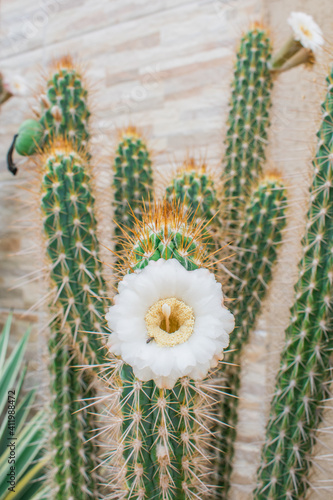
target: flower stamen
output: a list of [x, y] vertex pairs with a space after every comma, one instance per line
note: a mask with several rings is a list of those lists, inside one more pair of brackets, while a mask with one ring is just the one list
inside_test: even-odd
[[154, 339], [159, 346], [166, 347], [171, 347], [186, 342], [193, 333], [195, 320], [194, 316], [193, 309], [183, 302], [173, 297], [164, 300], [160, 300], [150, 307], [146, 315], [145, 320], [147, 328], [148, 338], [147, 343]]

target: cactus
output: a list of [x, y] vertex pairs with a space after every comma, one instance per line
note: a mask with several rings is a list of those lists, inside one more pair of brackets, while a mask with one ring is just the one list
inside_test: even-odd
[[98, 243], [96, 233], [96, 221], [94, 213], [94, 199], [91, 187], [91, 179], [87, 157], [63, 139], [50, 145], [41, 156], [40, 160], [42, 180], [41, 205], [47, 253], [50, 263], [50, 278], [52, 285], [53, 298], [51, 303], [52, 319], [50, 323], [51, 335], [49, 342], [51, 385], [51, 403], [52, 421], [51, 446], [53, 453], [53, 463], [54, 469], [53, 482], [55, 499], [79, 499], [98, 498], [97, 474], [93, 470], [97, 464], [95, 444], [90, 441], [92, 430], [96, 428], [93, 407], [86, 409], [83, 399], [93, 400], [96, 396], [93, 373], [79, 371], [75, 366], [88, 364], [94, 366], [102, 360], [101, 340], [103, 328], [105, 301], [105, 286], [102, 276], [102, 269], [98, 257]]
[[233, 263], [232, 271], [238, 278], [231, 281], [228, 287], [228, 297], [232, 300], [231, 309], [236, 319], [236, 333], [232, 336], [226, 360], [228, 364], [221, 369], [221, 375], [225, 380], [225, 386], [219, 410], [219, 420], [228, 424], [228, 427], [222, 426], [218, 434], [219, 444], [217, 448], [222, 451], [218, 454], [217, 469], [218, 483], [220, 487], [218, 498], [226, 498], [230, 484], [230, 479], [236, 432], [238, 399], [230, 396], [238, 396], [240, 381], [240, 372], [239, 368], [242, 346], [247, 342], [250, 332], [253, 327], [268, 285], [272, 277], [272, 269], [277, 257], [277, 249], [282, 237], [281, 232], [285, 224], [284, 216], [286, 200], [285, 191], [282, 183], [278, 176], [273, 174], [267, 176], [258, 184], [246, 206], [245, 217], [240, 227], [240, 236], [235, 245], [236, 258]]
[[271, 104], [271, 96], [272, 80], [268, 65], [271, 54], [270, 42], [265, 31], [260, 26], [255, 26], [242, 38], [237, 57], [232, 91], [231, 106], [229, 114], [225, 158], [223, 162], [224, 170], [222, 177], [224, 187], [225, 211], [223, 218], [231, 231], [237, 226], [237, 221], [242, 218], [241, 213], [251, 192], [252, 187], [256, 185], [262, 173], [262, 168], [265, 158], [264, 151], [267, 140], [267, 131], [269, 124], [269, 111]]
[[[152, 199], [153, 189], [153, 180], [151, 163], [148, 150], [142, 138], [134, 127], [129, 127], [121, 133], [121, 137], [114, 160], [114, 177], [113, 181], [114, 199], [114, 219], [116, 224], [115, 231], [116, 244], [114, 250], [119, 251], [122, 243], [118, 240], [121, 236], [121, 231], [120, 226], [125, 226], [130, 230], [133, 226], [135, 219], [140, 217], [140, 213], [142, 209], [142, 200], [147, 202]], [[129, 201], [131, 204], [131, 210], [129, 206]]]
[[322, 402], [328, 395], [331, 378], [330, 363], [333, 346], [332, 326], [333, 260], [332, 244], [333, 238], [333, 214], [332, 187], [333, 175], [332, 160], [333, 150], [332, 133], [333, 111], [333, 70], [327, 78], [328, 90], [322, 109], [322, 121], [318, 134], [318, 143], [314, 163], [314, 174], [305, 235], [303, 239], [303, 256], [299, 265], [299, 277], [295, 287], [295, 301], [291, 311], [291, 321], [286, 333], [286, 340], [282, 355], [266, 433], [266, 439], [262, 453], [262, 461], [258, 473], [258, 484], [254, 494], [255, 499], [296, 499], [305, 497], [309, 484], [308, 475], [312, 462], [311, 455], [316, 438], [316, 431], [322, 419], [323, 411]]
[[30, 119], [23, 122], [14, 138], [7, 155], [8, 168], [15, 176], [18, 170], [13, 161], [13, 153], [14, 147], [20, 155], [27, 156], [33, 155], [53, 142], [55, 138], [62, 138], [82, 149], [87, 150], [87, 142], [89, 138], [88, 121], [90, 114], [87, 105], [87, 91], [84, 87], [81, 73], [70, 57], [66, 56], [53, 63], [51, 75], [47, 82], [47, 91], [39, 96], [40, 107], [33, 109], [39, 120]]
[[[108, 417], [111, 429], [118, 425], [117, 432], [113, 429], [116, 439], [109, 457], [116, 498], [176, 500], [195, 498], [206, 498], [210, 493], [209, 446], [211, 408], [215, 400], [214, 391], [219, 392], [215, 385], [210, 393], [210, 380], [193, 382], [189, 375], [177, 378], [170, 384], [170, 376], [160, 376], [151, 381], [147, 375], [145, 381], [136, 377], [134, 368], [121, 359], [113, 357], [109, 364], [115, 369], [109, 381], [114, 396]], [[136, 220], [134, 236], [127, 241], [125, 252], [121, 254], [121, 267], [126, 276], [136, 279], [146, 272], [161, 268], [164, 263], [176, 264], [187, 276], [197, 272], [208, 272], [203, 267], [210, 265], [202, 233], [203, 225], [190, 222], [190, 213], [176, 205], [164, 204], [145, 211], [142, 221]], [[165, 314], [163, 307], [169, 308], [170, 326], [168, 316], [163, 319], [157, 334], [165, 335], [167, 346], [179, 334], [180, 328], [173, 334], [165, 332], [174, 331], [172, 324], [176, 321], [170, 313], [174, 298], [166, 298], [161, 310]], [[107, 316], [111, 330], [110, 347], [116, 342], [117, 328], [110, 325], [113, 315], [112, 306]], [[157, 337], [149, 337], [149, 322], [147, 318], [152, 308], [159, 305], [160, 301], [151, 306], [146, 316], [148, 339], [144, 344], [157, 341]], [[119, 288], [120, 295], [124, 287], [120, 281]], [[119, 295], [114, 302], [119, 305]], [[184, 348], [183, 357], [188, 356]], [[174, 278], [170, 278], [174, 287]], [[141, 297], [146, 292], [142, 289]], [[151, 283], [153, 288], [158, 285]]]
[[220, 221], [218, 217], [218, 201], [216, 183], [213, 175], [208, 169], [205, 163], [197, 164], [193, 158], [189, 158], [174, 176], [165, 191], [165, 197], [170, 202], [178, 201], [182, 203], [184, 209], [190, 211], [191, 216], [198, 223], [205, 223], [208, 235], [210, 236], [209, 247], [213, 250], [217, 230], [220, 226]]
[[56, 62], [53, 68], [52, 74], [47, 83], [47, 87], [46, 94], [40, 95], [41, 113], [40, 122], [44, 128], [44, 142], [43, 146], [50, 144], [55, 137], [61, 137], [81, 148], [86, 148], [89, 137], [88, 126], [88, 121], [90, 114], [87, 105], [87, 97], [88, 93], [83, 84], [81, 73], [70, 57], [65, 57]]

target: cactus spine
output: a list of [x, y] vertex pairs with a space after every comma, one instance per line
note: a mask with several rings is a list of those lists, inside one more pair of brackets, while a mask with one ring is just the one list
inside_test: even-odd
[[270, 42], [265, 31], [261, 28], [254, 26], [242, 39], [237, 58], [232, 89], [231, 106], [229, 114], [223, 175], [224, 197], [226, 201], [224, 217], [226, 223], [232, 230], [236, 226], [241, 213], [251, 192], [252, 187], [256, 185], [262, 173], [262, 165], [265, 159], [264, 151], [267, 140], [267, 131], [269, 124], [269, 111], [271, 104], [271, 96], [272, 80], [268, 65], [271, 54]]
[[[122, 233], [119, 226], [125, 226], [130, 229], [133, 227], [135, 218], [139, 218], [142, 210], [142, 201], [147, 202], [153, 198], [153, 177], [151, 163], [148, 150], [142, 138], [134, 127], [128, 127], [121, 135], [121, 139], [116, 152], [113, 169], [114, 171], [113, 186], [114, 196], [114, 219], [116, 223], [115, 231], [116, 243], [115, 248], [118, 252], [122, 247], [119, 239]], [[129, 206], [129, 201], [131, 204], [131, 209]]]
[[[115, 414], [118, 418], [118, 427], [114, 449], [109, 458], [112, 469], [117, 464], [120, 469], [112, 471], [116, 498], [176, 500], [195, 498], [206, 498], [209, 492], [209, 440], [211, 424], [209, 420], [210, 410], [214, 400], [214, 394], [209, 393], [209, 381], [195, 382], [188, 377], [180, 378], [172, 389], [158, 387], [153, 381], [143, 382], [136, 378], [131, 367], [116, 357], [112, 361], [115, 371], [109, 380], [115, 396], [108, 415], [110, 428], [116, 424]], [[167, 203], [146, 211], [141, 222], [137, 220], [133, 237], [127, 242], [127, 252], [122, 252], [122, 268], [124, 273], [140, 273], [151, 261], [175, 259], [187, 270], [191, 271], [208, 265], [209, 259], [202, 238], [202, 226], [190, 222], [190, 214], [185, 215], [183, 209]]]
[[261, 180], [247, 204], [245, 211], [245, 217], [240, 226], [240, 236], [236, 243], [236, 257], [232, 266], [233, 273], [239, 278], [231, 281], [228, 287], [228, 296], [232, 301], [230, 306], [236, 318], [236, 329], [230, 340], [229, 352], [226, 358], [227, 364], [221, 371], [221, 376], [225, 379], [224, 390], [219, 411], [219, 420], [229, 425], [220, 429], [218, 449], [222, 451], [218, 457], [217, 465], [218, 483], [221, 488], [218, 498], [226, 498], [230, 484], [230, 479], [236, 434], [238, 399], [230, 396], [238, 395], [240, 383], [240, 363], [242, 346], [248, 341], [249, 334], [254, 325], [269, 283], [272, 277], [272, 269], [277, 257], [277, 249], [282, 237], [281, 232], [285, 224], [284, 216], [286, 200], [285, 190], [281, 181], [277, 176], [271, 175]]
[[333, 347], [332, 326], [333, 268], [333, 202], [332, 198], [333, 174], [332, 162], [333, 150], [332, 133], [333, 111], [333, 70], [327, 79], [328, 89], [322, 108], [322, 122], [318, 134], [318, 142], [314, 165], [314, 174], [305, 235], [303, 239], [303, 256], [299, 265], [299, 276], [295, 289], [295, 301], [291, 311], [291, 321], [286, 333], [286, 342], [281, 357], [280, 369], [277, 377], [275, 393], [271, 405], [271, 412], [266, 432], [266, 440], [262, 454], [262, 461], [258, 474], [258, 484], [253, 497], [257, 499], [278, 498], [296, 499], [305, 497], [309, 485], [308, 474], [311, 467], [311, 454], [316, 438], [315, 434], [322, 417], [321, 403], [328, 395], [329, 383], [332, 379], [330, 368], [330, 359]]

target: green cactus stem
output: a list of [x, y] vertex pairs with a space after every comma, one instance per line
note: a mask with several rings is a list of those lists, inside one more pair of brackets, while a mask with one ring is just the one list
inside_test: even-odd
[[54, 63], [52, 69], [51, 75], [47, 82], [46, 94], [40, 94], [41, 116], [39, 121], [44, 128], [44, 141], [43, 146], [49, 144], [57, 137], [65, 139], [79, 148], [85, 149], [89, 138], [88, 121], [90, 114], [87, 105], [87, 99], [88, 93], [83, 83], [83, 78], [81, 73], [70, 57], [67, 56]]
[[236, 327], [230, 341], [229, 351], [226, 355], [225, 359], [227, 363], [221, 370], [221, 375], [226, 381], [222, 384], [225, 386], [219, 409], [219, 420], [229, 426], [222, 425], [218, 432], [218, 446], [219, 451], [216, 463], [218, 486], [217, 498], [226, 499], [229, 491], [236, 434], [238, 399], [231, 396], [238, 396], [240, 384], [240, 362], [243, 345], [248, 341], [249, 333], [253, 328], [269, 283], [272, 277], [272, 270], [277, 257], [277, 250], [282, 237], [281, 233], [285, 223], [286, 194], [281, 180], [276, 175], [269, 175], [260, 182], [247, 203], [244, 220], [240, 226], [240, 235], [235, 245], [236, 258], [233, 262], [232, 272], [239, 278], [231, 280], [227, 288], [228, 297], [232, 300], [230, 307], [236, 319]]
[[[111, 480], [115, 490], [115, 497], [130, 499], [184, 500], [194, 498], [206, 499], [211, 493], [211, 486], [209, 465], [210, 449], [211, 407], [216, 403], [214, 394], [209, 388], [209, 381], [195, 382], [186, 376], [179, 379], [171, 389], [164, 380], [162, 389], [154, 380], [140, 381], [134, 374], [132, 367], [116, 357], [112, 358], [110, 363], [114, 370], [109, 382], [114, 393], [111, 410], [107, 415], [109, 426], [116, 438], [108, 457], [111, 469]], [[166, 203], [147, 208], [141, 220], [136, 219], [134, 235], [128, 239], [120, 258], [122, 273], [139, 276], [152, 261], [159, 261], [156, 266], [162, 265], [161, 259], [168, 262], [177, 260], [188, 272], [209, 266], [210, 259], [204, 240], [203, 225], [191, 221], [191, 213], [178, 205]], [[172, 316], [170, 316], [170, 330], [166, 319], [165, 332], [172, 332]], [[168, 334], [166, 342], [172, 342], [172, 334]], [[114, 342], [114, 331], [110, 336], [110, 343]], [[170, 303], [177, 299], [169, 298]]]
[[128, 127], [121, 135], [114, 160], [113, 170], [114, 174], [113, 182], [114, 198], [113, 204], [114, 208], [115, 234], [116, 243], [114, 248], [118, 252], [122, 247], [120, 239], [122, 233], [119, 226], [123, 226], [131, 230], [135, 222], [135, 218], [140, 218], [140, 214], [142, 210], [142, 202], [149, 202], [153, 197], [153, 176], [149, 152], [143, 139], [134, 127]]
[[257, 183], [262, 173], [262, 166], [265, 160], [264, 152], [267, 141], [267, 131], [269, 124], [269, 110], [271, 106], [271, 98], [272, 78], [268, 65], [271, 55], [271, 47], [266, 31], [257, 24], [243, 36], [238, 52], [232, 88], [231, 107], [229, 114], [225, 157], [223, 162], [224, 170], [222, 177], [224, 187], [225, 211], [223, 218], [226, 224], [231, 230], [237, 226], [237, 221], [242, 219], [242, 212], [252, 189]]
[[88, 409], [82, 409], [88, 404], [81, 399], [93, 400], [96, 396], [95, 377], [91, 369], [82, 373], [76, 366], [89, 364], [93, 369], [103, 358], [101, 338], [104, 332], [105, 294], [106, 287], [103, 280], [101, 263], [98, 259], [99, 248], [96, 233], [97, 226], [94, 211], [94, 197], [92, 193], [89, 163], [86, 156], [81, 153], [66, 140], [62, 139], [57, 141], [44, 151], [40, 158], [41, 174], [41, 206], [46, 249], [50, 265], [49, 276], [51, 284], [51, 307], [52, 318], [50, 322], [51, 336], [49, 342], [51, 385], [51, 448], [53, 452], [53, 479], [54, 499], [61, 500], [99, 498], [97, 477], [93, 470], [98, 464], [96, 446], [89, 441], [96, 426], [94, 414], [94, 406]]
[[171, 203], [175, 201], [181, 202], [185, 210], [189, 210], [196, 223], [202, 223], [207, 224], [206, 229], [211, 239], [210, 247], [213, 248], [217, 230], [221, 224], [218, 216], [219, 204], [217, 194], [216, 180], [213, 175], [208, 169], [205, 163], [197, 163], [193, 158], [189, 158], [182, 166], [166, 188], [165, 195], [166, 199]]
[[327, 78], [328, 89], [326, 97], [322, 105], [322, 123], [317, 134], [318, 140], [317, 150], [314, 162], [314, 172], [305, 235], [303, 239], [303, 256], [299, 265], [299, 277], [295, 287], [295, 300], [291, 312], [291, 321], [286, 333], [286, 340], [277, 377], [275, 393], [271, 405], [271, 411], [266, 431], [266, 438], [262, 454], [262, 459], [258, 474], [258, 483], [254, 495], [254, 499], [283, 499], [293, 500], [305, 498], [309, 485], [309, 474], [312, 462], [311, 456], [316, 439], [316, 433], [323, 416], [322, 401], [329, 396], [329, 383], [332, 379], [331, 360], [333, 345], [332, 322], [333, 272], [333, 170], [332, 165], [333, 149], [332, 134], [333, 112], [333, 70]]

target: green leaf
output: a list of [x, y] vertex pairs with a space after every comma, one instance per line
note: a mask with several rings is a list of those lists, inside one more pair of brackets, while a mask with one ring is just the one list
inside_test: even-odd
[[[15, 390], [14, 384], [21, 367], [22, 360], [25, 352], [26, 346], [30, 333], [30, 328], [24, 334], [22, 338], [17, 345], [5, 363], [1, 374], [0, 381], [0, 416], [7, 402], [8, 398], [8, 390]], [[5, 335], [8, 335], [7, 331], [5, 329]], [[5, 326], [6, 329], [8, 321]]]

